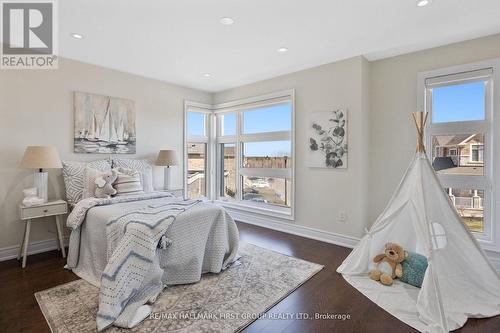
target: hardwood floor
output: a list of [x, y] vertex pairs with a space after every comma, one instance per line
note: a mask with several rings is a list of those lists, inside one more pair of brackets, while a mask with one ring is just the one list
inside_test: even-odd
[[[243, 331], [248, 333], [265, 332], [285, 332], [289, 333], [320, 332], [417, 332], [393, 317], [373, 303], [352, 287], [334, 271], [351, 250], [342, 247], [242, 223], [238, 223], [242, 240], [263, 247], [310, 261], [325, 265], [324, 269], [271, 309], [269, 313], [307, 313], [312, 317], [315, 313], [350, 314], [351, 320], [267, 320], [261, 319], [254, 322]], [[33, 293], [79, 278], [73, 273], [63, 269], [65, 262], [56, 251], [29, 256], [27, 268], [23, 270], [17, 260], [0, 262], [0, 332], [32, 332], [41, 333], [50, 331], [34, 297]], [[500, 332], [500, 316], [487, 319], [470, 319], [465, 327], [456, 332]]]

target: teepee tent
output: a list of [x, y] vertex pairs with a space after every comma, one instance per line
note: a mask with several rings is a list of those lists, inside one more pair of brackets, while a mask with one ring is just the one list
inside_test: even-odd
[[[462, 327], [468, 317], [475, 318], [491, 317], [500, 314], [500, 277], [473, 236], [465, 227], [442, 187], [426, 155], [423, 137], [423, 132], [427, 116], [423, 113], [413, 113], [418, 132], [417, 151], [415, 156], [388, 205], [367, 233], [337, 270], [347, 281], [371, 300], [402, 321], [422, 332], [446, 332]], [[368, 271], [373, 268], [373, 257], [383, 251], [386, 242], [394, 242], [403, 246], [406, 250], [424, 255], [428, 261], [428, 265], [421, 288], [413, 287], [398, 280], [391, 286], [385, 286], [368, 278]]]

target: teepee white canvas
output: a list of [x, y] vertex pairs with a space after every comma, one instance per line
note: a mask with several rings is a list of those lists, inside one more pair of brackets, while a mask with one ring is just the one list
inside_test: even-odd
[[[468, 318], [480, 318], [494, 316], [500, 314], [500, 276], [490, 262], [472, 234], [466, 228], [441, 185], [426, 155], [423, 140], [423, 131], [427, 115], [422, 113], [414, 113], [413, 117], [417, 126], [418, 138], [416, 154], [388, 205], [359, 243], [337, 270], [347, 281], [371, 300], [402, 321], [422, 332], [446, 332], [462, 327]], [[368, 278], [368, 271], [373, 268], [373, 257], [383, 251], [386, 242], [394, 242], [403, 246], [405, 250], [421, 254], [427, 257], [428, 265], [421, 288], [414, 287], [397, 280], [392, 286], [385, 286]]]

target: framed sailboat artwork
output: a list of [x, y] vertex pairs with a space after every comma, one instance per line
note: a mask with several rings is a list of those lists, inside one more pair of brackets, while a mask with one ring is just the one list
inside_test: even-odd
[[136, 150], [135, 105], [133, 101], [127, 99], [81, 92], [74, 92], [74, 153], [81, 153], [124, 154], [134, 154]]

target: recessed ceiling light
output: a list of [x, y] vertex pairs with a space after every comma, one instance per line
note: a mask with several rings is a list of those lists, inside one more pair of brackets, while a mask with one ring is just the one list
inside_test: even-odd
[[211, 74], [209, 73], [204, 73], [203, 76], [207, 78], [211, 77]]
[[76, 33], [72, 33], [71, 36], [72, 37], [76, 39], [83, 39], [83, 35]]
[[431, 2], [431, 0], [417, 0], [417, 6], [420, 7], [424, 7], [430, 4]]
[[288, 48], [284, 47], [281, 47], [277, 49], [278, 52], [283, 53], [288, 51]]
[[229, 17], [223, 17], [220, 19], [220, 23], [224, 25], [230, 25], [234, 24], [235, 20]]

